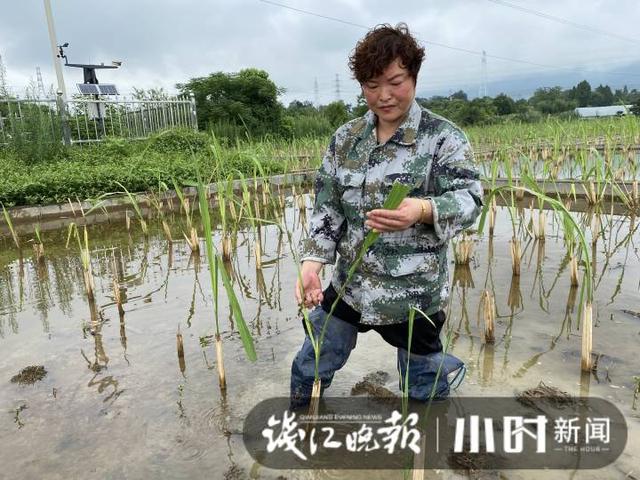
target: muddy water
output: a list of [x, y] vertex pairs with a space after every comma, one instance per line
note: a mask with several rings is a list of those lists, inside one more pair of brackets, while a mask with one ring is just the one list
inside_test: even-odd
[[[96, 292], [95, 309], [86, 301], [77, 246], [65, 249], [66, 231], [45, 233], [45, 264], [39, 264], [26, 254], [21, 262], [9, 239], [2, 240], [0, 260], [0, 460], [4, 478], [135, 478], [367, 478], [403, 478], [400, 471], [274, 471], [256, 465], [243, 447], [241, 433], [243, 417], [260, 399], [288, 395], [289, 367], [303, 336], [292, 294], [296, 274], [287, 238], [274, 226], [262, 227], [264, 267], [257, 273], [253, 258], [253, 233], [246, 229], [237, 233], [237, 252], [231, 266], [244, 314], [256, 341], [258, 362], [247, 362], [224, 301], [220, 302], [228, 385], [226, 396], [219, 391], [212, 338], [215, 330], [207, 261], [194, 258], [183, 240], [169, 245], [156, 224], [146, 241], [135, 222], [130, 233], [120, 222], [89, 227]], [[549, 219], [545, 244], [523, 238], [522, 273], [518, 281], [512, 277], [508, 242], [512, 235], [507, 213], [500, 208], [494, 239], [475, 238], [475, 256], [468, 270], [451, 268], [453, 280], [448, 326], [453, 332], [452, 352], [468, 364], [467, 376], [457, 395], [508, 395], [537, 385], [541, 381], [574, 395], [588, 394], [612, 400], [624, 413], [630, 430], [628, 446], [616, 463], [601, 471], [504, 471], [502, 478], [621, 478], [640, 471], [640, 405], [634, 406], [634, 375], [640, 375], [637, 353], [640, 340], [640, 319], [623, 311], [640, 311], [638, 292], [640, 281], [637, 223], [623, 217], [602, 217], [602, 235], [595, 247], [594, 351], [600, 355], [596, 373], [581, 376], [578, 298], [572, 299], [562, 236], [557, 224]], [[338, 373], [330, 390], [333, 395], [349, 395], [352, 387], [365, 376], [379, 370], [390, 374], [384, 387], [398, 393], [394, 350], [373, 333], [362, 334], [346, 368]], [[498, 314], [495, 346], [484, 346], [477, 317], [480, 294], [486, 287], [495, 293]], [[24, 367], [43, 365], [48, 375], [30, 386], [10, 382]], [[289, 204], [285, 217], [296, 247], [303, 232], [298, 211]], [[113, 258], [122, 288], [125, 314], [120, 319], [111, 288]], [[181, 371], [176, 349], [176, 331], [184, 337], [185, 369]], [[463, 475], [452, 471], [438, 471], [428, 475], [447, 478]], [[181, 220], [177, 217], [171, 222], [174, 237], [179, 239]], [[497, 478], [499, 474], [485, 471], [484, 477]]]

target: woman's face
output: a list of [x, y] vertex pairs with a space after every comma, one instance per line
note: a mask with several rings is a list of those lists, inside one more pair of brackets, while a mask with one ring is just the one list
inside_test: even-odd
[[415, 83], [408, 70], [401, 65], [400, 61], [396, 58], [380, 75], [365, 82], [362, 86], [364, 96], [368, 106], [378, 116], [378, 125], [389, 128], [397, 128], [410, 108], [415, 96]]

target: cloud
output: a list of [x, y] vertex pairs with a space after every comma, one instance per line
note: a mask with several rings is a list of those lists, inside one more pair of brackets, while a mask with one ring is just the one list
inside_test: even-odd
[[[336, 97], [336, 73], [342, 98], [353, 103], [359, 90], [347, 68], [347, 56], [365, 29], [255, 0], [183, 0], [112, 0], [108, 5], [78, 0], [52, 1], [59, 42], [70, 42], [67, 52], [71, 62], [109, 62], [115, 59], [124, 61], [121, 70], [99, 73], [100, 81], [115, 83], [125, 92], [135, 87], [163, 87], [171, 91], [176, 83], [217, 71], [235, 71], [249, 66], [267, 70], [277, 84], [286, 88], [285, 103], [295, 98], [314, 100], [314, 82], [317, 78], [319, 100], [326, 103]], [[617, 68], [633, 66], [627, 75], [612, 76], [609, 80], [614, 86], [625, 84], [640, 87], [640, 74], [635, 66], [640, 59], [638, 44], [540, 17], [486, 0], [453, 0], [446, 2], [359, 0], [314, 2], [310, 0], [281, 0], [285, 5], [366, 26], [387, 22], [407, 21], [412, 30], [427, 48], [427, 58], [419, 81], [418, 92], [425, 95], [464, 88], [475, 95], [481, 79], [481, 56], [440, 45], [487, 53], [487, 75], [489, 82], [522, 78], [550, 82], [567, 78], [568, 73], [582, 74], [588, 79]], [[55, 81], [42, 2], [6, 2], [0, 22], [0, 51], [8, 71], [8, 82], [18, 93], [35, 75], [35, 66], [41, 66], [46, 85]], [[635, 37], [640, 5], [636, 0], [620, 0], [614, 5], [601, 1], [538, 1], [534, 7], [513, 0], [509, 2], [622, 36]], [[80, 71], [65, 69], [65, 76], [69, 91], [82, 78]], [[573, 67], [584, 65], [577, 73]]]

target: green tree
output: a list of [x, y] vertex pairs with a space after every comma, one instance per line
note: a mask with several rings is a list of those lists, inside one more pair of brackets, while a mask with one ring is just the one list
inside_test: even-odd
[[363, 94], [364, 93], [360, 93], [357, 98], [356, 106], [353, 109], [352, 113], [354, 117], [360, 117], [364, 115], [368, 110], [369, 108], [366, 102], [366, 100]]
[[456, 121], [464, 125], [468, 125], [489, 123], [493, 120], [497, 113], [497, 111], [490, 97], [485, 97], [481, 98], [476, 98], [469, 102], [466, 102]]
[[515, 112], [519, 114], [523, 114], [528, 112], [531, 107], [529, 105], [526, 99], [520, 99], [515, 102]]
[[336, 128], [345, 123], [351, 118], [348, 107], [344, 102], [340, 100], [341, 101], [335, 101], [323, 107], [322, 107], [321, 111], [324, 117], [328, 120], [332, 127]]
[[137, 100], [163, 101], [169, 100], [170, 96], [164, 89], [163, 87], [157, 88], [149, 88], [147, 91], [143, 88], [139, 88], [133, 87], [133, 92], [132, 97]]
[[496, 110], [498, 115], [506, 115], [510, 114], [515, 113], [516, 109], [516, 105], [514, 100], [506, 94], [502, 93], [493, 99], [493, 105]]
[[640, 99], [638, 99], [636, 103], [631, 107], [631, 113], [635, 115], [636, 116], [640, 116]]
[[201, 129], [215, 128], [216, 124], [240, 128], [255, 137], [262, 137], [268, 134], [280, 135], [283, 125], [283, 112], [284, 108], [278, 101], [278, 96], [283, 93], [283, 89], [279, 88], [269, 77], [268, 73], [262, 70], [250, 68], [236, 73], [215, 72], [205, 77], [197, 77], [184, 84], [175, 85], [183, 95], [194, 93], [198, 115], [198, 124]]
[[307, 115], [312, 115], [317, 113], [318, 111], [315, 107], [312, 102], [308, 101], [304, 101], [294, 100], [289, 105], [286, 110], [287, 110], [287, 114], [294, 116]]
[[604, 86], [600, 84], [594, 91], [591, 102], [592, 106], [608, 106], [614, 104], [614, 97], [613, 93], [608, 85]]
[[573, 97], [577, 102], [577, 107], [585, 107], [590, 105], [592, 93], [591, 87], [589, 83], [585, 79], [576, 85], [573, 90]]
[[630, 93], [628, 88], [627, 85], [624, 85], [623, 89], [616, 89], [614, 93], [614, 103], [617, 104], [627, 104], [629, 101], [629, 93]]
[[468, 101], [468, 97], [466, 93], [462, 90], [460, 90], [451, 94], [449, 98], [451, 99], [455, 99], [459, 100]]
[[540, 88], [535, 91], [533, 96], [529, 100], [529, 104], [539, 111], [544, 114], [555, 114], [571, 110], [576, 106], [576, 101], [569, 99], [561, 87], [557, 86], [556, 87], [546, 88]]

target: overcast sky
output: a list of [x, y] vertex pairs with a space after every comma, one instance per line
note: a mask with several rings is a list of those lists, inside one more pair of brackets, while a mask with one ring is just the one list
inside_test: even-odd
[[[480, 51], [487, 52], [488, 95], [495, 95], [506, 88], [515, 96], [529, 96], [532, 85], [550, 86], [585, 77], [593, 86], [606, 81], [612, 86], [640, 87], [640, 0], [537, 0], [414, 0], [394, 1], [372, 0], [273, 0], [279, 4], [316, 14], [305, 13], [258, 0], [114, 0], [97, 2], [84, 0], [52, 0], [58, 42], [71, 44], [66, 51], [70, 62], [77, 63], [123, 61], [121, 69], [98, 73], [101, 83], [115, 83], [124, 94], [136, 88], [162, 87], [174, 92], [176, 83], [217, 71], [233, 72], [246, 67], [264, 68], [278, 85], [288, 90], [281, 100], [286, 104], [293, 99], [315, 100], [314, 82], [317, 78], [320, 103], [327, 103], [337, 98], [336, 78], [338, 74], [341, 99], [353, 103], [360, 88], [350, 77], [347, 65], [347, 56], [367, 28], [378, 23], [405, 21], [428, 51], [418, 82], [418, 95], [446, 94], [463, 88], [472, 96], [478, 95], [482, 76]], [[0, 11], [0, 54], [7, 70], [7, 84], [20, 96], [39, 65], [47, 89], [55, 80], [42, 0], [3, 1]], [[68, 92], [76, 91], [75, 84], [82, 81], [81, 69], [64, 68]]]

